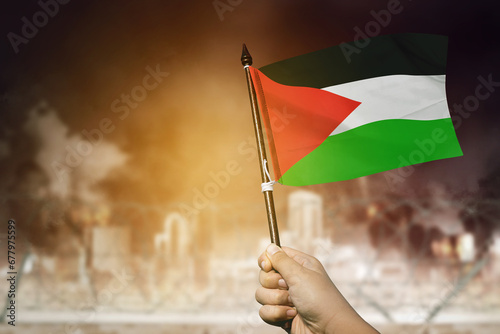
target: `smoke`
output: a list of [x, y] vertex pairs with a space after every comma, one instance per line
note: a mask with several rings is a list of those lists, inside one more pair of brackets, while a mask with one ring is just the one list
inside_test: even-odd
[[0, 140], [0, 159], [7, 157], [10, 155], [10, 148], [7, 142], [2, 140]]
[[[53, 196], [63, 199], [71, 198], [89, 202], [103, 200], [103, 194], [96, 191], [95, 186], [107, 177], [111, 172], [124, 165], [129, 157], [114, 144], [103, 138], [99, 143], [89, 143], [80, 133], [70, 134], [68, 126], [62, 122], [55, 110], [48, 106], [46, 102], [41, 102], [36, 107], [29, 111], [28, 118], [24, 126], [24, 131], [34, 138], [38, 146], [37, 152], [34, 158], [35, 161], [45, 173], [49, 180], [48, 193]], [[79, 154], [78, 147], [85, 147], [85, 154]]]

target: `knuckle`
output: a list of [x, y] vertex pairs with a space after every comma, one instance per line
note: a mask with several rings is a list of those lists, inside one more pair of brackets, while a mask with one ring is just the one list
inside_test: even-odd
[[273, 290], [272, 299], [273, 304], [276, 305], [284, 305], [286, 302], [288, 294], [288, 292], [283, 290]]
[[264, 285], [265, 281], [265, 272], [261, 270], [259, 273], [259, 283], [262, 285]]
[[273, 274], [269, 274], [264, 277], [264, 283], [266, 287], [271, 288], [275, 288], [276, 286], [275, 281], [276, 281], [274, 273]]
[[271, 324], [280, 321], [283, 317], [279, 308], [269, 305], [265, 305], [260, 308], [259, 312], [259, 316], [266, 322]]
[[264, 301], [262, 297], [262, 288], [260, 287], [256, 290], [255, 295], [255, 297], [256, 301], [260, 303], [260, 304], [264, 304]]
[[269, 289], [262, 287], [258, 287], [255, 293], [255, 297], [256, 301], [262, 305], [275, 306], [284, 305], [288, 305], [288, 291], [286, 290], [273, 289]]
[[268, 282], [270, 273], [263, 271], [261, 271], [260, 274], [260, 280], [263, 285]]
[[268, 322], [273, 321], [273, 319], [271, 309], [268, 305], [264, 305], [260, 308], [259, 312], [259, 316], [265, 321]]
[[259, 310], [259, 316], [260, 316], [262, 320], [266, 321], [267, 317], [265, 310], [265, 308], [263, 305]]
[[278, 252], [272, 255], [273, 262], [274, 261], [279, 261], [284, 258], [288, 257], [285, 252]]
[[278, 281], [281, 277], [282, 276], [274, 272], [268, 272], [261, 271], [259, 275], [259, 281], [262, 286], [266, 288], [278, 288]]

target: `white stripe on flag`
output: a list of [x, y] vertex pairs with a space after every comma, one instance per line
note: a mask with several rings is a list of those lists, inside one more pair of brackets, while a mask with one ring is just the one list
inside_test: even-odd
[[325, 90], [362, 103], [329, 135], [335, 135], [359, 126], [377, 121], [391, 119], [428, 120], [450, 118], [446, 99], [445, 82], [445, 75], [427, 76], [403, 75], [391, 75], [361, 80], [323, 88]]

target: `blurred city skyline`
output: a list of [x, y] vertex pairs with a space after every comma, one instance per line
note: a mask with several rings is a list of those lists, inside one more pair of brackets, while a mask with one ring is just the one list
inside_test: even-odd
[[[157, 308], [165, 317], [176, 312], [199, 312], [201, 317], [233, 309], [245, 313], [236, 330], [267, 331], [256, 319], [258, 307], [253, 297], [258, 271], [256, 259], [269, 240], [246, 83], [240, 60], [242, 42], [247, 45], [257, 67], [367, 36], [410, 32], [440, 34], [449, 36], [446, 88], [449, 109], [464, 156], [412, 166], [349, 181], [301, 187], [275, 186], [276, 209], [284, 243], [318, 255], [349, 300], [380, 324], [390, 325], [387, 309], [400, 320], [422, 324], [415, 331], [422, 329], [430, 312], [451, 312], [451, 318], [435, 318], [447, 326], [462, 315], [474, 326], [498, 315], [498, 239], [500, 186], [499, 131], [500, 80], [499, 5], [493, 1], [282, 1], [105, 1], [25, 0], [4, 5], [1, 15], [0, 82], [0, 214], [4, 223], [13, 218], [18, 225], [19, 250], [18, 265], [26, 265], [26, 274], [20, 280], [21, 323], [24, 310], [36, 325], [43, 322], [36, 314], [50, 313], [58, 327], [66, 324], [54, 314], [67, 315], [82, 305], [73, 303], [81, 300], [102, 307], [95, 317], [137, 309], [142, 316]], [[301, 204], [300, 193], [318, 205], [311, 209], [315, 218], [293, 213], [294, 201]], [[224, 333], [215, 326], [193, 329], [192, 333]], [[130, 271], [137, 280], [128, 282], [121, 269]], [[93, 323], [84, 321], [79, 332], [97, 331], [85, 326]], [[0, 231], [3, 246], [7, 229]], [[397, 286], [396, 292], [390, 290], [391, 281]], [[174, 301], [184, 306], [175, 310]], [[193, 298], [191, 288], [201, 296]], [[231, 283], [223, 284], [225, 274]]]

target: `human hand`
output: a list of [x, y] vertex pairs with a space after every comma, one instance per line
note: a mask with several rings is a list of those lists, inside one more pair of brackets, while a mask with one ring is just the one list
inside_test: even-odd
[[291, 333], [378, 333], [361, 318], [344, 298], [331, 280], [320, 262], [315, 258], [299, 251], [286, 247], [280, 248], [272, 243], [258, 259], [261, 270], [259, 279], [262, 286], [256, 290], [256, 299], [262, 306], [259, 312], [262, 319], [269, 324], [281, 327]]

